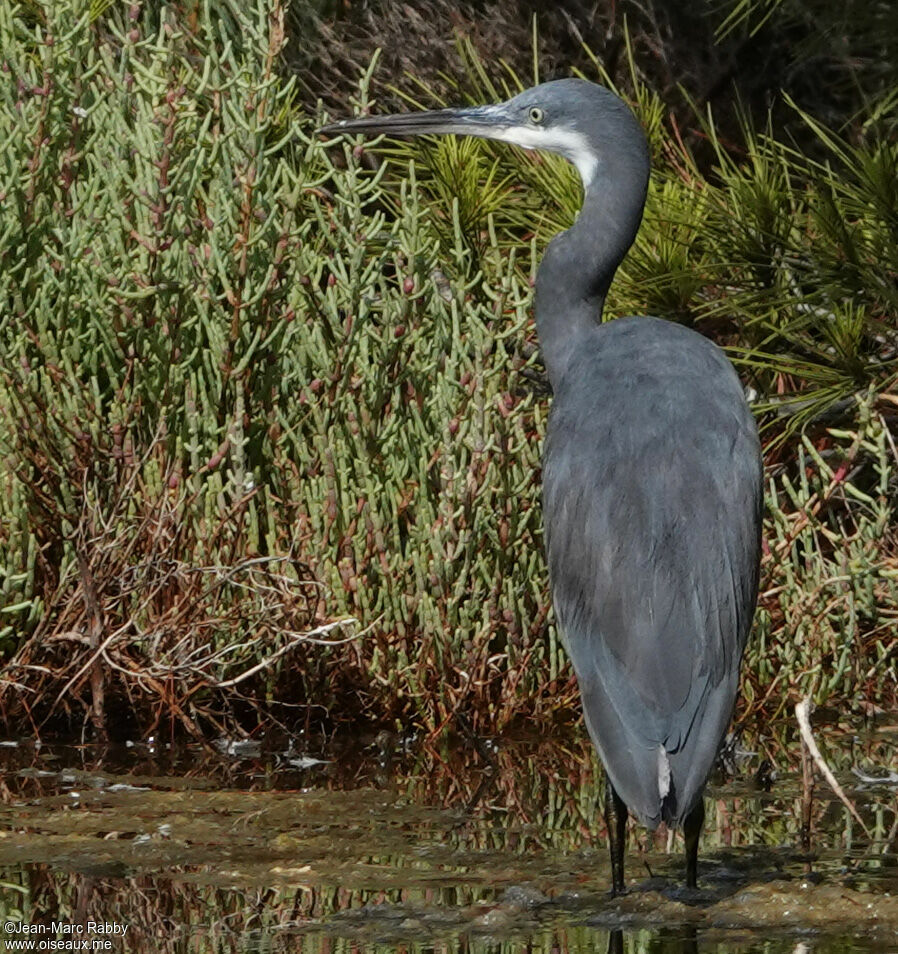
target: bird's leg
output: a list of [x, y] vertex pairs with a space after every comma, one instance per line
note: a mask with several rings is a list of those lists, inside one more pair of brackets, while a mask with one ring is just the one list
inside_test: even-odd
[[627, 807], [615, 790], [609, 779], [606, 779], [605, 804], [605, 819], [608, 832], [612, 877], [612, 896], [621, 894], [625, 892], [624, 880], [624, 853], [628, 812]]
[[609, 932], [609, 937], [607, 950], [607, 954], [624, 954], [623, 931], [616, 929]]
[[684, 821], [683, 826], [686, 854], [686, 884], [688, 888], [697, 888], [697, 863], [699, 839], [705, 819], [705, 813], [703, 797], [701, 797]]

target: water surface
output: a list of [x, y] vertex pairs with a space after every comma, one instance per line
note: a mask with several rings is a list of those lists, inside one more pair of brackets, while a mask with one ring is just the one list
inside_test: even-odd
[[[629, 893], [611, 900], [598, 770], [587, 739], [478, 740], [436, 747], [419, 738], [389, 735], [339, 741], [221, 740], [215, 748], [167, 746], [159, 741], [107, 748], [10, 742], [2, 746], [3, 796], [0, 818], [0, 893], [7, 951], [25, 923], [47, 929], [35, 938], [61, 938], [60, 925], [95, 925], [83, 938], [108, 940], [115, 951], [490, 952], [754, 952], [799, 954], [898, 951], [898, 814], [894, 785], [862, 782], [851, 769], [873, 779], [893, 769], [898, 727], [883, 719], [876, 728], [831, 724], [821, 731], [821, 744], [870, 833], [869, 837], [821, 782], [813, 792], [811, 851], [802, 850], [802, 777], [791, 726], [733, 748], [709, 790], [697, 893], [683, 890], [681, 840], [631, 827], [627, 861]], [[127, 926], [125, 935], [95, 933], [103, 925]]]

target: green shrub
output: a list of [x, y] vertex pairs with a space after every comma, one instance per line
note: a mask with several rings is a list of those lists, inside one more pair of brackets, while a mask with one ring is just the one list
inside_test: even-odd
[[[3, 242], [0, 259], [4, 489], [0, 557], [4, 575], [8, 707], [26, 691], [43, 718], [82, 699], [98, 657], [122, 705], [159, 710], [159, 697], [190, 727], [210, 710], [208, 688], [283, 648], [292, 633], [334, 616], [358, 614], [373, 630], [347, 647], [278, 658], [263, 692], [280, 681], [285, 700], [334, 708], [335, 719], [367, 712], [445, 720], [462, 699], [476, 697], [492, 719], [499, 699], [523, 703], [550, 667], [557, 676], [565, 668], [556, 643], [546, 640], [537, 499], [539, 436], [544, 409], [534, 403], [524, 375], [534, 358], [510, 360], [506, 349], [526, 322], [529, 288], [507, 256], [497, 256], [489, 280], [472, 268], [460, 225], [434, 222], [410, 184], [397, 217], [366, 213], [380, 197], [379, 177], [330, 166], [329, 155], [290, 114], [293, 83], [274, 72], [281, 39], [279, 7], [260, 2], [229, 24], [208, 14], [192, 29], [114, 10], [93, 23], [66, 4], [55, 4], [38, 23], [23, 4], [0, 14], [8, 69], [19, 81], [3, 102]], [[278, 577], [250, 584], [245, 573], [265, 556]], [[326, 588], [310, 600], [307, 566]], [[436, 256], [447, 228], [456, 245], [448, 256]], [[199, 587], [200, 570], [229, 585]], [[276, 613], [269, 607], [272, 587], [282, 594]], [[162, 692], [166, 667], [178, 678]]]
[[[579, 185], [564, 162], [478, 143], [393, 144], [385, 150], [317, 140], [281, 68], [285, 10], [276, 0], [202, 5], [180, 18], [168, 6], [86, 11], [72, 1], [0, 8], [1, 67], [11, 80], [0, 87], [0, 635], [7, 662], [0, 697], [6, 720], [79, 720], [88, 712], [100, 730], [112, 710], [144, 730], [169, 717], [194, 733], [275, 713], [284, 721], [414, 721], [434, 731], [461, 719], [478, 731], [496, 731], [521, 716], [570, 719], [577, 695], [550, 618], [539, 514], [539, 454], [548, 401], [529, 311], [535, 263], [547, 238], [576, 214]], [[651, 311], [698, 325], [732, 346], [750, 371], [774, 438], [768, 583], [747, 685], [757, 706], [784, 662], [796, 687], [853, 700], [863, 690], [895, 692], [884, 673], [895, 642], [881, 635], [894, 595], [891, 514], [895, 499], [886, 412], [893, 375], [891, 146], [873, 142], [848, 148], [820, 128], [832, 164], [814, 166], [768, 137], [750, 137], [738, 163], [715, 138], [720, 170], [708, 179], [664, 126], [661, 101], [638, 90], [658, 160], [643, 231], [613, 290], [608, 313]], [[873, 656], [846, 658], [845, 606], [825, 601], [827, 582], [847, 560], [853, 568], [851, 645]], [[834, 408], [851, 439], [827, 435], [811, 418]], [[813, 597], [819, 626], [807, 633], [794, 610]]]

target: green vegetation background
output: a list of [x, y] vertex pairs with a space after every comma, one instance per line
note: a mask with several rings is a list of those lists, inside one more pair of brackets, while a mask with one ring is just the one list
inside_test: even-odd
[[[534, 270], [547, 240], [577, 215], [580, 183], [565, 162], [476, 141], [361, 144], [317, 140], [323, 108], [340, 110], [501, 98], [553, 70], [620, 85], [651, 135], [655, 165], [642, 232], [613, 286], [606, 314], [650, 313], [693, 325], [727, 347], [751, 390], [765, 439], [769, 477], [761, 603], [747, 656], [739, 716], [772, 715], [806, 692], [834, 705], [895, 706], [896, 548], [895, 544], [898, 191], [893, 35], [872, 13], [805, 2], [701, 8], [684, 27], [660, 1], [626, 23], [613, 4], [592, 25], [577, 5], [532, 33], [529, 15], [486, 2], [458, 8], [471, 29], [448, 49], [446, 9], [423, 5], [396, 54], [403, 8], [386, 3], [330, 9], [276, 0], [186, 0], [178, 4], [20, 0], [0, 6], [0, 712], [8, 731], [94, 722], [97, 731], [147, 731], [171, 719], [192, 734], [271, 718], [285, 725], [375, 723], [499, 730], [525, 718], [547, 724], [577, 717], [576, 691], [553, 625], [541, 548], [539, 455], [549, 400], [530, 311]], [[386, 31], [385, 71], [347, 72], [372, 14]], [[773, 78], [792, 89], [776, 97], [746, 65], [759, 48], [784, 67]], [[507, 63], [496, 59], [497, 23], [506, 25]], [[815, 34], [849, 38], [824, 48], [808, 45]], [[808, 63], [826, 66], [815, 89]]]

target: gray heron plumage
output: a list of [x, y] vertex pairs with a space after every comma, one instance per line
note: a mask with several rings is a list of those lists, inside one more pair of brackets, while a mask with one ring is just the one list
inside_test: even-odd
[[535, 313], [540, 345], [554, 394], [543, 455], [543, 512], [553, 605], [578, 680], [586, 724], [608, 776], [606, 804], [614, 892], [624, 890], [623, 847], [627, 809], [652, 830], [661, 822], [685, 829], [688, 885], [696, 886], [698, 837], [704, 820], [702, 793], [733, 711], [742, 657], [757, 597], [762, 499], [762, 465], [757, 429], [736, 372], [720, 348], [699, 333], [660, 318], [626, 317], [602, 323], [605, 298], [613, 276], [637, 235], [646, 198], [651, 160], [644, 132], [628, 106], [609, 90], [583, 80], [567, 79], [541, 84], [500, 104], [347, 120], [324, 127], [322, 133], [459, 134], [494, 139], [561, 154], [577, 167], [584, 185], [584, 203], [574, 225], [551, 240], [536, 275]]

